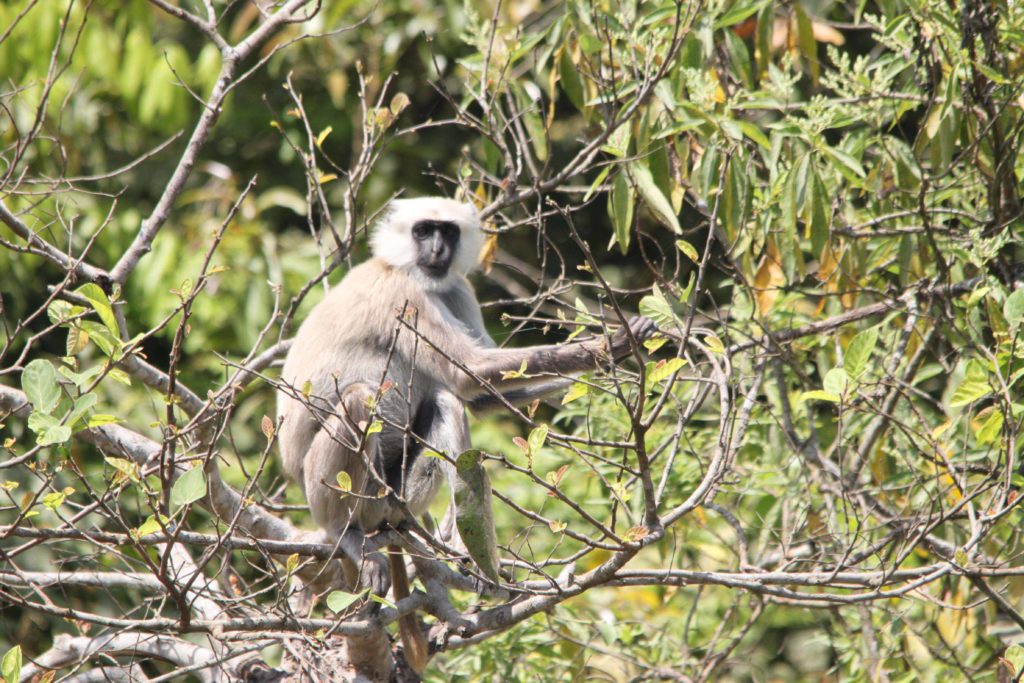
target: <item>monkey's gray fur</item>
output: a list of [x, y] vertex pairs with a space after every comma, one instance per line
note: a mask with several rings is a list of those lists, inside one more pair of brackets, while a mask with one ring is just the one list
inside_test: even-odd
[[[362, 582], [381, 594], [388, 589], [387, 566], [363, 555], [364, 535], [426, 511], [450, 465], [446, 460], [422, 455], [424, 447], [456, 457], [470, 446], [464, 407], [485, 410], [502, 405], [495, 392], [518, 404], [566, 385], [559, 377], [573, 376], [630, 353], [631, 340], [642, 341], [655, 331], [647, 318], [635, 318], [610, 337], [557, 345], [498, 349], [486, 333], [477, 299], [465, 276], [477, 265], [483, 237], [477, 211], [468, 204], [440, 198], [394, 200], [377, 225], [372, 240], [373, 258], [352, 269], [312, 311], [297, 333], [281, 377], [288, 390], [279, 391], [280, 448], [285, 470], [304, 489], [314, 521], [338, 540], [347, 557], [364, 568]], [[324, 484], [335, 484], [339, 471], [350, 475], [352, 495], [342, 496]], [[364, 429], [376, 419], [383, 421], [383, 431], [367, 436]], [[527, 377], [503, 378], [503, 372], [518, 371], [525, 362]], [[304, 398], [303, 385], [312, 389]]]

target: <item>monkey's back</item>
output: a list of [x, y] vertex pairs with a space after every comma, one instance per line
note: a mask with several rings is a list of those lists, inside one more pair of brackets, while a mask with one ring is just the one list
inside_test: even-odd
[[[448, 382], [447, 378], [427, 375], [421, 366], [413, 373], [414, 356], [434, 354], [427, 342], [416, 342], [414, 331], [400, 328], [398, 320], [404, 309], [409, 324], [433, 330], [443, 313], [408, 274], [377, 259], [370, 259], [351, 270], [311, 312], [299, 329], [285, 362], [281, 378], [285, 387], [278, 391], [278, 414], [282, 421], [279, 433], [279, 446], [286, 471], [296, 482], [303, 483], [303, 461], [309, 446], [326, 415], [337, 412], [336, 405], [344, 388], [359, 381], [375, 387], [385, 378], [395, 383], [383, 398], [382, 409], [399, 423], [407, 410], [414, 413], [424, 393], [434, 384]], [[319, 419], [310, 411], [310, 407], [323, 411]], [[400, 330], [398, 344], [394, 342], [396, 329]], [[385, 440], [394, 435], [381, 434]]]

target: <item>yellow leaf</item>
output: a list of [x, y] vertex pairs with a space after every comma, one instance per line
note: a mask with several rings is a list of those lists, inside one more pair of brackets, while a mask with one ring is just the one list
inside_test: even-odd
[[404, 92], [397, 92], [392, 98], [389, 105], [390, 112], [396, 117], [410, 105], [410, 99]]
[[498, 248], [498, 234], [490, 234], [486, 239], [481, 250], [480, 259], [479, 259], [485, 273], [489, 272], [497, 254]]
[[829, 282], [831, 286], [826, 289], [834, 292], [839, 280], [832, 278], [838, 269], [841, 255], [829, 244], [825, 245], [820, 256], [819, 267], [817, 274], [817, 278], [822, 282]]
[[766, 250], [756, 273], [754, 283], [755, 297], [761, 317], [767, 316], [778, 296], [780, 287], [785, 283], [785, 277], [781, 264], [781, 258], [773, 240], [768, 240]]
[[829, 25], [812, 19], [811, 22], [813, 36], [817, 42], [822, 42], [829, 43], [833, 45], [840, 46], [845, 43], [845, 37], [837, 30]]
[[576, 382], [572, 386], [564, 396], [561, 403], [565, 405], [586, 395], [589, 393], [589, 387], [586, 383]]
[[704, 342], [711, 351], [717, 354], [721, 354], [725, 352], [725, 347], [719, 338], [713, 334], [708, 334], [704, 336]]

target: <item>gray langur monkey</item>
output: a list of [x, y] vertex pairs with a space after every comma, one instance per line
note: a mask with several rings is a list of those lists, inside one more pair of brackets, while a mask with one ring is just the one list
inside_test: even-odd
[[[630, 354], [633, 343], [645, 341], [655, 330], [648, 318], [635, 317], [609, 337], [563, 344], [501, 349], [487, 336], [478, 302], [466, 276], [477, 264], [484, 238], [475, 207], [445, 198], [396, 199], [387, 207], [371, 238], [373, 258], [352, 269], [313, 310], [298, 331], [284, 365], [278, 401], [280, 451], [286, 473], [303, 488], [315, 523], [338, 541], [352, 568], [359, 567], [361, 584], [383, 596], [389, 585], [387, 564], [366, 539], [366, 535], [425, 512], [452, 466], [446, 459], [422, 456], [424, 446], [455, 459], [470, 446], [465, 407], [481, 412], [511, 403], [522, 404], [566, 386], [565, 379]], [[427, 661], [426, 643], [415, 616], [399, 627], [410, 666], [421, 672]], [[390, 568], [397, 600], [410, 592], [403, 561], [392, 551]], [[331, 488], [341, 471], [351, 479], [351, 495], [342, 495]], [[380, 419], [383, 429], [370, 435], [367, 425]]]

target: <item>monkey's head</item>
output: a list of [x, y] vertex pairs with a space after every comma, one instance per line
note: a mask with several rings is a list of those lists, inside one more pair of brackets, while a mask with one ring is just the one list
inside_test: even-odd
[[371, 241], [373, 254], [393, 267], [405, 269], [415, 276], [423, 285], [431, 289], [442, 289], [448, 286], [451, 273], [468, 274], [477, 265], [484, 238], [476, 208], [468, 204], [445, 198], [417, 198], [393, 200], [376, 226]]

